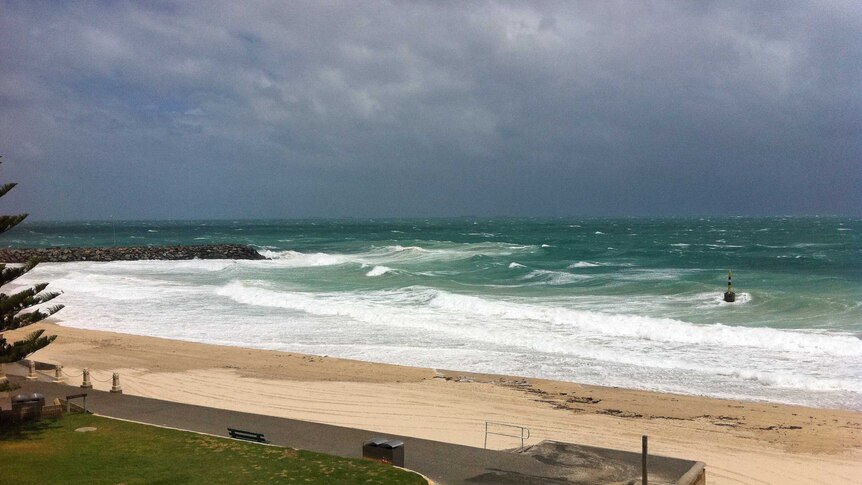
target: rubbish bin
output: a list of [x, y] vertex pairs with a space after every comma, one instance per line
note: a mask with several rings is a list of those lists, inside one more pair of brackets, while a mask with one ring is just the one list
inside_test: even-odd
[[17, 394], [11, 398], [11, 404], [13, 409], [19, 408], [24, 406], [31, 407], [44, 407], [45, 401], [45, 396], [39, 393], [34, 393], [30, 394]]
[[404, 468], [404, 445], [403, 441], [379, 437], [377, 437], [363, 442], [362, 454], [363, 458], [370, 459], [390, 464]]
[[31, 394], [20, 394], [16, 395], [11, 398], [11, 408], [12, 412], [8, 419], [14, 421], [21, 421], [41, 418], [45, 402], [45, 398], [42, 394], [36, 393]]

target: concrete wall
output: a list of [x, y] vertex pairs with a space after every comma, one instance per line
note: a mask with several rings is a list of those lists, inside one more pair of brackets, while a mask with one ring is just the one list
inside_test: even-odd
[[677, 481], [677, 485], [706, 485], [706, 475], [705, 464], [702, 462], [698, 462]]

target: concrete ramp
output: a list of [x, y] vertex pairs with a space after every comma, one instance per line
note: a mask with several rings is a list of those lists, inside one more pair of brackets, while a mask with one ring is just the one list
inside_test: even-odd
[[[555, 441], [543, 441], [537, 444], [514, 450], [513, 453], [530, 457], [548, 467], [553, 469], [555, 473], [548, 473], [547, 468], [545, 477], [532, 477], [499, 470], [473, 477], [470, 481], [477, 483], [521, 483], [599, 484], [640, 485], [642, 480], [641, 463], [641, 455], [637, 453], [587, 446]], [[694, 461], [660, 456], [650, 455], [648, 460], [649, 484], [662, 485], [705, 485], [704, 463]]]

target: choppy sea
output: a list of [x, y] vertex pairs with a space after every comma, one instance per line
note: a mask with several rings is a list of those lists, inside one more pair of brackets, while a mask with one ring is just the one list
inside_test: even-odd
[[[550, 378], [590, 384], [862, 410], [862, 218], [809, 218], [767, 218], [557, 219], [472, 219], [125, 222], [25, 223], [0, 236], [0, 245], [14, 247], [159, 245], [234, 242], [252, 244], [270, 261], [222, 260], [44, 263], [16, 283], [45, 281], [64, 294], [57, 299], [67, 306], [57, 316], [63, 325], [201, 342], [290, 351], [401, 364]], [[723, 303], [728, 269], [732, 269], [737, 302]]]

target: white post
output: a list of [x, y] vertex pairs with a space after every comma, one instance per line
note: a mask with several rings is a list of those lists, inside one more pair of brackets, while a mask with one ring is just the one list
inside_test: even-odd
[[0, 384], [8, 382], [8, 379], [5, 373], [4, 364], [0, 362]]
[[62, 366], [58, 364], [56, 365], [55, 366], [55, 371], [54, 382], [57, 383], [62, 383], [65, 381], [64, 380], [62, 376]]
[[120, 383], [119, 373], [115, 372], [113, 374], [113, 383], [112, 387], [110, 391], [112, 393], [117, 393], [121, 394], [123, 392]]
[[83, 381], [80, 387], [89, 389], [93, 388], [93, 386], [90, 380], [90, 378], [89, 369], [85, 368], [84, 368], [82, 372], [83, 372]]
[[31, 360], [29, 360], [29, 373], [27, 377], [25, 378], [28, 380], [37, 380], [38, 378], [35, 368], [35, 361]]

